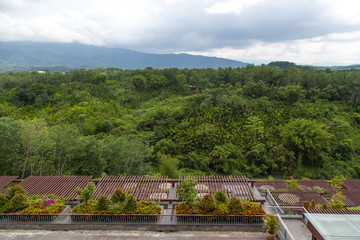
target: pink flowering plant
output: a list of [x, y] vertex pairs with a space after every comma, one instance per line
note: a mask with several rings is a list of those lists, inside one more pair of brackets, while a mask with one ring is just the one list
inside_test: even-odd
[[29, 201], [30, 205], [26, 208], [19, 212], [17, 213], [30, 214], [44, 214], [59, 213], [63, 210], [64, 206], [63, 200], [53, 195], [44, 196], [42, 197], [38, 195], [33, 195], [35, 196], [30, 197]]
[[51, 205], [55, 204], [55, 200], [47, 197], [48, 196], [44, 196], [43, 198], [42, 196], [42, 201], [40, 205], [42, 206], [49, 207], [47, 206]]

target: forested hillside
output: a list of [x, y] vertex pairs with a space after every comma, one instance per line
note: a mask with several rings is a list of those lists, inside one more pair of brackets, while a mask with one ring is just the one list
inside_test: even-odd
[[215, 175], [243, 174], [249, 177], [284, 176], [319, 178], [330, 178], [341, 175], [348, 178], [360, 178], [360, 72], [335, 72], [327, 70], [301, 70], [294, 67], [283, 69], [264, 65], [241, 68], [197, 69], [157, 69], [129, 70], [115, 69], [42, 73], [32, 72], [4, 73], [0, 75], [0, 175], [17, 175], [24, 177], [31, 175], [92, 175], [97, 178], [104, 174], [113, 175], [125, 174], [129, 175], [162, 174], [174, 177], [180, 174]]

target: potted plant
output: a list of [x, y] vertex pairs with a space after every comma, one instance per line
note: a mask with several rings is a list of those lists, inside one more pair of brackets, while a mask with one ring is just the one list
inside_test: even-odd
[[267, 214], [263, 219], [265, 226], [263, 227], [267, 228], [266, 232], [269, 240], [270, 239], [271, 240], [275, 238], [276, 233], [279, 229], [279, 225], [277, 219], [277, 217], [273, 215]]

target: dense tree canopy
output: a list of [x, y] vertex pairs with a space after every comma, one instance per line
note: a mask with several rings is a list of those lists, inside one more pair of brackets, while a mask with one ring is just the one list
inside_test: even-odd
[[184, 174], [243, 174], [250, 177], [283, 176], [322, 178], [331, 178], [338, 175], [354, 178], [360, 178], [360, 73], [356, 71], [347, 72], [296, 68], [293, 64], [278, 62], [268, 66], [250, 66], [242, 68], [196, 69], [160, 69], [126, 70], [114, 68], [94, 70], [78, 70], [66, 72], [12, 72], [0, 74], [0, 174], [25, 176], [32, 175], [67, 175], [71, 174], [100, 176], [106, 174], [116, 175], [123, 174], [132, 175], [161, 174], [173, 177]]

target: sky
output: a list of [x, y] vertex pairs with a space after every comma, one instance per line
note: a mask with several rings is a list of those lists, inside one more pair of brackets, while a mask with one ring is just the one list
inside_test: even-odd
[[323, 66], [360, 64], [360, 0], [355, 0], [0, 0], [0, 41], [75, 42], [101, 46], [125, 48], [148, 53], [186, 53], [227, 58], [255, 64], [266, 64], [272, 61], [289, 61], [301, 64], [324, 65]]

